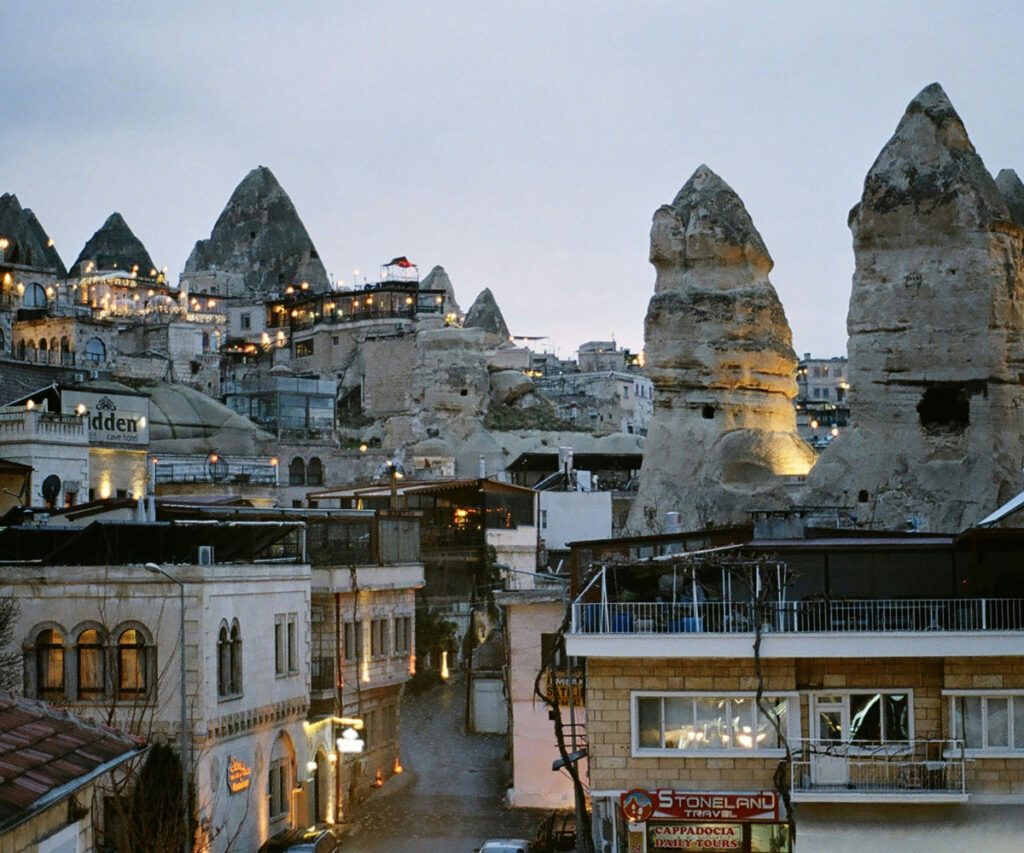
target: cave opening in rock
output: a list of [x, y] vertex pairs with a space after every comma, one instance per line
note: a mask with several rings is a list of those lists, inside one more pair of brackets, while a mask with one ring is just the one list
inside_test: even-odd
[[702, 411], [702, 417], [705, 419], [713, 419], [715, 416], [715, 410], [713, 406], [708, 404], [703, 406]]
[[967, 389], [960, 385], [944, 384], [937, 384], [926, 388], [917, 407], [921, 425], [924, 429], [935, 432], [961, 432], [970, 425], [970, 398]]

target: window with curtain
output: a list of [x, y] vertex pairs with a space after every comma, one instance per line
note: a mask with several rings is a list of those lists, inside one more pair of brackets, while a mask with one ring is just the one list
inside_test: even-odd
[[139, 698], [145, 696], [148, 684], [147, 680], [146, 647], [144, 638], [138, 629], [128, 629], [121, 634], [118, 641], [118, 693], [121, 698]]
[[63, 638], [60, 632], [54, 629], [45, 629], [38, 634], [35, 645], [36, 663], [36, 681], [37, 695], [44, 698], [63, 695], [64, 689], [64, 647]]
[[103, 639], [98, 629], [87, 629], [78, 634], [77, 646], [78, 698], [84, 700], [101, 698], [105, 693], [105, 653]]

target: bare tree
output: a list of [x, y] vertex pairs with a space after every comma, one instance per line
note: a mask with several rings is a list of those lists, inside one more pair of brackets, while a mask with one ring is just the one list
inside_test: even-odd
[[21, 685], [22, 677], [22, 657], [21, 652], [14, 640], [14, 631], [20, 612], [18, 601], [12, 596], [0, 597], [0, 689], [17, 691]]
[[[565, 651], [565, 634], [569, 629], [571, 621], [571, 610], [567, 607], [562, 622], [555, 635], [555, 640], [551, 645], [534, 682], [534, 695], [550, 709], [550, 716], [553, 721], [556, 742], [562, 765], [572, 780], [576, 813], [577, 839], [576, 850], [580, 853], [594, 853], [594, 844], [592, 830], [586, 811], [586, 794], [579, 772], [577, 757], [572, 756], [567, 747], [558, 689], [548, 692], [541, 689], [541, 682], [545, 675], [551, 672], [557, 657]], [[571, 682], [569, 688], [569, 702], [573, 701]]]

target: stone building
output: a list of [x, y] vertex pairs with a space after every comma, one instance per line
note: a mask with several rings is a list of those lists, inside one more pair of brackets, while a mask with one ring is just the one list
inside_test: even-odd
[[1017, 840], [1024, 784], [1024, 660], [1021, 656], [1024, 590], [1015, 567], [1024, 559], [1022, 532], [974, 528], [957, 534], [881, 534], [837, 536], [835, 529], [815, 528], [813, 513], [757, 512], [754, 526], [574, 544], [572, 622], [566, 638], [568, 654], [586, 657], [586, 745], [597, 850], [659, 849], [659, 839], [717, 838], [729, 840], [712, 849], [789, 851], [787, 812], [781, 789], [791, 796], [799, 848], [838, 853], [879, 845], [887, 849], [1012, 849]]

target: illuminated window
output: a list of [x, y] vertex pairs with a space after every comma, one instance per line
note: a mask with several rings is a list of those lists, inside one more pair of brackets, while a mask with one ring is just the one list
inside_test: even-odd
[[38, 633], [35, 644], [36, 672], [36, 694], [42, 698], [50, 698], [60, 696], [64, 693], [64, 649], [63, 638], [60, 632], [54, 629], [46, 629]]
[[[681, 752], [716, 752], [727, 750], [735, 754], [743, 754], [759, 750], [780, 748], [780, 744], [775, 728], [770, 719], [759, 711], [753, 693], [723, 695], [635, 693], [633, 697], [633, 753], [677, 754]], [[764, 696], [763, 703], [774, 712], [784, 734], [790, 738], [790, 701], [796, 697], [780, 696]]]
[[138, 698], [146, 695], [148, 688], [148, 671], [145, 639], [138, 629], [128, 629], [121, 633], [118, 642], [118, 690], [120, 698]]
[[77, 641], [78, 698], [84, 700], [98, 699], [105, 694], [105, 650], [102, 636], [97, 629], [86, 629], [79, 634]]

